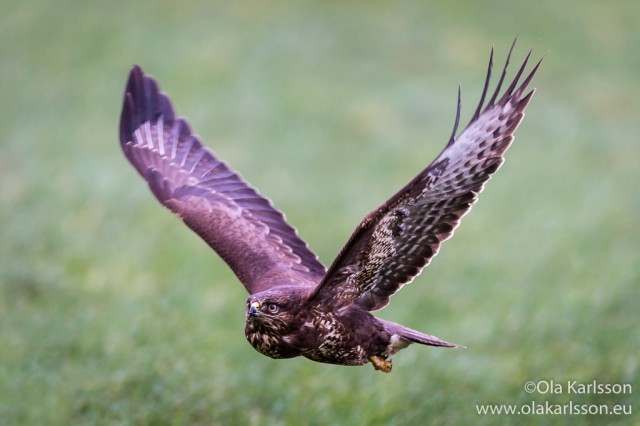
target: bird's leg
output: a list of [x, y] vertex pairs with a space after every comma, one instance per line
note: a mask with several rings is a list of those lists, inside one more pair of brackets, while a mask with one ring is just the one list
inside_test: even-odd
[[372, 364], [375, 370], [381, 371], [385, 373], [390, 373], [392, 369], [392, 362], [390, 359], [388, 360], [381, 356], [374, 355], [367, 358]]

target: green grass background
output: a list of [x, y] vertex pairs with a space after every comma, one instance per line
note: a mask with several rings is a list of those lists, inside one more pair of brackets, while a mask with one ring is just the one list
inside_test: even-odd
[[[250, 424], [639, 424], [637, 416], [479, 416], [475, 403], [631, 404], [637, 412], [640, 297], [640, 143], [638, 139], [640, 103], [639, 2], [566, 1], [512, 2], [365, 2], [61, 1], [39, 2], [8, 0], [0, 6], [0, 424]], [[383, 375], [371, 369], [322, 365], [302, 359], [275, 361], [257, 354], [243, 339], [245, 291], [223, 263], [196, 236], [157, 203], [119, 151], [117, 129], [123, 89], [130, 66], [136, 62], [157, 79], [208, 146], [275, 202], [327, 265], [360, 219], [430, 162], [445, 144], [454, 120], [457, 84], [463, 87], [463, 124], [470, 118], [480, 94], [490, 47], [495, 46], [498, 67], [517, 34], [514, 67], [531, 47], [535, 58], [547, 55], [533, 85], [538, 88], [506, 162], [456, 234], [424, 273], [395, 297], [381, 316], [468, 346], [464, 351], [412, 346], [395, 357], [393, 374]], [[527, 394], [522, 387], [527, 380], [632, 383], [632, 395]]]

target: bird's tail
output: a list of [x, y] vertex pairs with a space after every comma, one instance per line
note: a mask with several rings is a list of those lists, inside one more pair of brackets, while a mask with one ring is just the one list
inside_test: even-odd
[[425, 334], [393, 322], [385, 321], [384, 322], [385, 329], [405, 342], [405, 346], [411, 343], [417, 343], [425, 345], [444, 347], [465, 348], [465, 346], [452, 343], [442, 340], [434, 336]]

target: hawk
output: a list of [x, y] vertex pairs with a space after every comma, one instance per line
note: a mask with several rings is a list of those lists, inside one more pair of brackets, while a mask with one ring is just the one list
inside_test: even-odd
[[501, 89], [513, 49], [512, 45], [497, 86], [485, 105], [493, 63], [493, 48], [480, 101], [468, 125], [456, 136], [460, 119], [460, 87], [454, 127], [450, 139], [438, 157], [405, 186], [362, 220], [327, 270], [275, 207], [202, 143], [191, 129], [186, 119], [177, 117], [167, 95], [161, 92], [155, 80], [145, 75], [139, 66], [133, 66], [126, 86], [120, 124], [120, 140], [124, 154], [147, 183], [155, 197], [197, 233], [230, 267], [250, 294], [246, 303], [245, 336], [259, 353], [277, 359], [301, 356], [318, 362], [353, 366], [371, 362], [375, 369], [389, 373], [392, 367], [391, 356], [412, 343], [444, 347], [460, 346], [374, 316], [370, 313], [388, 305], [391, 296], [416, 277], [438, 252], [441, 244], [451, 236], [482, 190], [485, 183], [504, 161], [504, 155], [535, 91], [527, 89], [540, 64], [541, 59], [518, 85], [532, 51], [526, 57], [512, 81], [501, 95]]

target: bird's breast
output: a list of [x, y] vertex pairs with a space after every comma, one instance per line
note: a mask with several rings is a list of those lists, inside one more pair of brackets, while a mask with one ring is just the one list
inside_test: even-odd
[[300, 351], [292, 346], [290, 339], [277, 333], [272, 330], [267, 329], [257, 326], [248, 320], [245, 326], [245, 335], [248, 341], [257, 351], [266, 356], [276, 359], [292, 358], [300, 355]]

